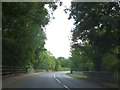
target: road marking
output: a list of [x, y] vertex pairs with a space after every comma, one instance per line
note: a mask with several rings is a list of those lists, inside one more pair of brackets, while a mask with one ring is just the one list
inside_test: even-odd
[[61, 83], [57, 78], [56, 80], [60, 83]]
[[72, 90], [70, 89], [65, 85], [63, 86], [69, 90]]
[[56, 78], [56, 77], [55, 73], [54, 76], [55, 80], [66, 88], [66, 89], [71, 90], [71, 89], [67, 87], [67, 86], [60, 82], [60, 80]]
[[54, 73], [54, 78], [60, 83], [61, 83], [56, 77]]
[[54, 73], [54, 78], [56, 78], [55, 74]]

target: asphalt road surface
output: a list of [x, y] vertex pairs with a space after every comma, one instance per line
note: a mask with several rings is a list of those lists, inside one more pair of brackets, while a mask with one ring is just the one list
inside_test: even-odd
[[104, 87], [94, 82], [86, 80], [78, 80], [74, 78], [72, 78], [66, 75], [67, 72], [68, 74], [67, 70], [66, 72], [55, 72], [41, 73], [43, 74], [39, 73], [30, 74], [19, 76], [15, 76], [4, 79], [3, 79], [2, 83], [4, 84], [2, 84], [3, 88], [64, 88], [68, 90], [71, 90], [71, 88], [104, 88]]

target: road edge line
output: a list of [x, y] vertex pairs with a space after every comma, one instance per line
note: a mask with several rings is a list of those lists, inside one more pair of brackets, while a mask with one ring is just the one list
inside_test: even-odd
[[61, 82], [58, 78], [57, 80], [55, 73], [54, 76], [54, 77], [56, 81], [66, 88], [66, 89], [71, 90], [71, 89], [67, 87], [67, 86], [62, 83]]

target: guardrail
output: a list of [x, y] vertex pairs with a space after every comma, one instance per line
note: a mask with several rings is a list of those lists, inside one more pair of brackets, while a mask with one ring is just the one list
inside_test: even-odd
[[10, 75], [14, 74], [13, 75], [21, 73], [26, 73], [27, 72], [26, 68], [17, 67], [11, 66], [2, 66], [2, 76]]

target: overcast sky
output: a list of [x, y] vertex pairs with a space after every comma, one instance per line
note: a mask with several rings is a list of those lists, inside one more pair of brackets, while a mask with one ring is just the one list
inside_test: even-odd
[[[63, 2], [63, 5], [57, 8], [54, 13], [53, 16], [54, 14], [55, 19], [52, 19], [50, 23], [46, 26], [46, 31], [45, 29], [47, 37], [47, 38], [45, 46], [45, 48], [53, 54], [56, 58], [61, 56], [67, 58], [70, 56], [70, 42], [71, 32], [70, 32], [73, 27], [73, 24], [74, 20], [68, 20], [69, 14], [66, 14], [64, 11], [64, 10], [66, 6], [68, 7], [70, 6], [70, 2]], [[66, 1], [68, 0], [64, 0]]]

